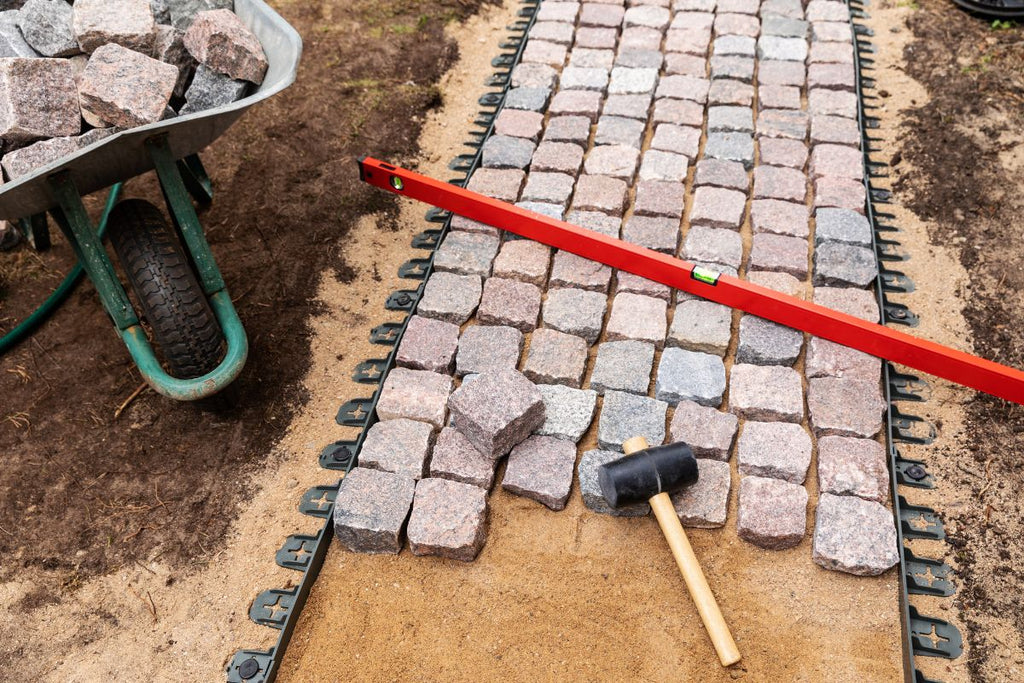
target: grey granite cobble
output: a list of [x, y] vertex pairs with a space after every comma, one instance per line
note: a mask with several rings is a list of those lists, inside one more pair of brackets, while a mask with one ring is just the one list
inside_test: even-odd
[[756, 200], [751, 203], [751, 221], [754, 232], [759, 233], [763, 232], [802, 238], [809, 237], [809, 213], [807, 208], [804, 204], [800, 204], [771, 199], [766, 200]]
[[598, 442], [601, 449], [622, 452], [622, 444], [633, 437], [643, 436], [651, 446], [663, 444], [665, 437], [665, 424], [668, 404], [662, 401], [629, 393], [607, 390], [605, 394], [600, 413], [598, 428]]
[[679, 125], [700, 127], [703, 123], [704, 109], [701, 105], [693, 101], [676, 99], [659, 99], [655, 101], [653, 119], [654, 123], [669, 123]]
[[519, 87], [517, 88], [511, 88], [506, 92], [503, 104], [504, 108], [509, 109], [536, 112], [542, 112], [549, 101], [551, 97], [551, 90], [547, 88], [537, 87]]
[[815, 286], [828, 285], [867, 287], [874, 281], [877, 275], [877, 265], [873, 251], [867, 247], [836, 242], [827, 242], [818, 246], [814, 255], [814, 282]]
[[684, 400], [679, 402], [675, 408], [669, 427], [669, 442], [681, 441], [689, 445], [697, 458], [702, 459], [706, 458], [728, 462], [738, 426], [738, 418], [733, 414], [697, 404], [696, 402]]
[[755, 233], [752, 240], [749, 266], [754, 269], [770, 271], [779, 271], [791, 274], [799, 279], [805, 278], [807, 274], [808, 244], [807, 239], [769, 233]]
[[551, 250], [548, 246], [532, 240], [521, 239], [504, 242], [494, 261], [493, 268], [493, 275], [497, 277], [524, 281], [541, 287], [545, 284], [547, 277], [549, 264], [551, 259]]
[[602, 115], [615, 116], [636, 119], [646, 122], [648, 117], [651, 103], [651, 95], [643, 94], [624, 94], [622, 95], [611, 95], [605, 101]]
[[546, 436], [530, 436], [511, 450], [502, 483], [502, 488], [512, 493], [532, 499], [555, 511], [564, 509], [571, 490], [576, 458], [576, 448], [573, 442]]
[[898, 543], [892, 513], [879, 503], [848, 496], [837, 496], [824, 492], [819, 499], [816, 513], [812, 557], [816, 563], [826, 568], [857, 575], [875, 576], [882, 573], [899, 562]]
[[17, 17], [17, 22], [25, 41], [36, 51], [46, 57], [69, 57], [81, 52], [72, 27], [72, 6], [62, 0], [58, 2], [46, 0], [27, 0], [21, 8]]
[[756, 316], [745, 314], [740, 319], [736, 362], [760, 365], [793, 365], [800, 353], [803, 343], [803, 333]]
[[435, 252], [434, 261], [434, 270], [456, 273], [462, 275], [476, 275], [484, 277], [490, 275], [492, 263], [498, 251], [499, 241], [497, 237], [486, 234], [452, 230], [446, 235], [444, 240]]
[[699, 528], [717, 528], [723, 526], [727, 520], [728, 504], [731, 482], [730, 468], [727, 463], [708, 459], [698, 459], [697, 464], [699, 476], [696, 482], [674, 492], [670, 495], [675, 511], [683, 526]]
[[574, 388], [580, 388], [587, 358], [587, 342], [580, 337], [548, 328], [541, 328], [534, 331], [523, 368], [523, 374], [535, 383], [560, 384]]
[[815, 213], [815, 242], [818, 247], [825, 242], [838, 242], [869, 247], [872, 243], [872, 231], [869, 221], [864, 215], [848, 209], [820, 208]]
[[[546, 142], [571, 142], [585, 145], [589, 138], [591, 121], [587, 116], [564, 115], [562, 116], [553, 116], [549, 121], [542, 140], [542, 145]], [[582, 154], [579, 161], [582, 163]]]
[[574, 210], [581, 211], [594, 211], [621, 216], [626, 201], [627, 185], [624, 180], [604, 175], [592, 175], [584, 174], [577, 179], [576, 188], [571, 205]]
[[686, 156], [656, 149], [649, 149], [643, 155], [639, 172], [640, 180], [657, 180], [681, 182], [685, 182], [690, 159]]
[[784, 366], [765, 366], [737, 363], [732, 366], [729, 385], [730, 389], [729, 410], [742, 418], [761, 421], [774, 421], [801, 422], [804, 416], [803, 386], [800, 373], [792, 368]]
[[742, 164], [738, 162], [733, 162], [717, 159], [701, 159], [696, 165], [694, 185], [698, 187], [704, 185], [712, 186], [743, 191], [745, 192], [749, 186], [750, 182], [748, 175]]
[[[645, 132], [645, 122], [637, 119], [607, 115], [603, 114], [598, 120], [594, 141], [594, 145], [623, 145], [639, 150]], [[590, 172], [599, 172], [591, 170]]]
[[344, 548], [352, 552], [398, 554], [402, 546], [402, 534], [413, 500], [416, 483], [413, 479], [392, 473], [356, 467], [347, 474], [340, 484], [333, 508], [334, 535]]
[[641, 179], [637, 184], [633, 209], [635, 215], [668, 217], [677, 219], [682, 216], [685, 203], [685, 185], [680, 182]]
[[424, 288], [423, 294], [417, 305], [417, 313], [423, 316], [441, 320], [461, 326], [472, 316], [480, 301], [482, 287], [480, 275], [460, 275], [453, 273], [438, 272], [431, 275]]
[[451, 373], [459, 340], [459, 327], [451, 323], [415, 315], [409, 320], [396, 354], [396, 362], [398, 366], [441, 373]]
[[646, 502], [636, 503], [615, 508], [609, 505], [601, 491], [599, 483], [598, 468], [603, 465], [623, 457], [622, 453], [605, 450], [590, 450], [583, 453], [578, 466], [578, 478], [581, 496], [584, 504], [588, 509], [598, 513], [624, 517], [635, 517], [644, 516], [650, 513], [650, 505]]
[[541, 291], [536, 285], [526, 282], [502, 278], [492, 277], [485, 282], [476, 317], [481, 323], [491, 325], [506, 325], [528, 333], [536, 327], [541, 305]]
[[696, 188], [689, 218], [691, 225], [701, 225], [720, 228], [738, 229], [741, 223], [746, 204], [746, 195], [739, 191], [715, 187], [703, 186]]
[[567, 216], [566, 221], [578, 226], [583, 227], [613, 237], [618, 237], [620, 232], [621, 220], [619, 217], [605, 214], [600, 212], [586, 211], [574, 211]]
[[606, 328], [607, 339], [611, 341], [627, 339], [632, 339], [653, 343], [658, 349], [663, 345], [667, 326], [667, 305], [664, 300], [630, 293], [619, 293], [613, 298], [612, 310]]
[[550, 280], [551, 287], [576, 287], [591, 291], [607, 293], [612, 273], [611, 268], [607, 265], [578, 256], [569, 252], [558, 251], [553, 258]]
[[741, 264], [743, 248], [742, 239], [739, 233], [734, 230], [694, 225], [688, 231], [683, 250], [684, 257], [688, 260], [727, 266], [738, 269]]
[[482, 166], [493, 168], [512, 168], [525, 169], [530, 163], [536, 146], [528, 138], [497, 135], [491, 135], [483, 145], [482, 158]]
[[370, 427], [360, 449], [358, 457], [359, 466], [391, 472], [417, 480], [427, 475], [427, 466], [435, 439], [434, 425], [410, 419], [401, 418], [378, 421]]
[[806, 38], [808, 31], [808, 23], [799, 19], [791, 18], [777, 14], [766, 13], [762, 15], [761, 30], [762, 35], [795, 38]]
[[429, 477], [447, 479], [479, 487], [485, 490], [489, 490], [494, 480], [497, 460], [480, 452], [462, 433], [452, 427], [445, 427], [438, 435], [432, 451], [429, 468]]
[[547, 327], [582, 338], [589, 344], [595, 343], [601, 332], [607, 301], [606, 294], [575, 288], [551, 288], [543, 304], [543, 324]]
[[633, 94], [654, 92], [658, 81], [658, 69], [618, 67], [614, 67], [611, 72], [608, 90], [609, 94]]
[[717, 407], [721, 404], [726, 385], [726, 371], [720, 356], [670, 346], [663, 351], [658, 367], [655, 388], [655, 394], [658, 399], [674, 404], [682, 400], [691, 400], [702, 405]]
[[523, 334], [519, 330], [506, 326], [474, 325], [466, 328], [459, 339], [456, 357], [456, 375], [460, 377], [470, 374], [476, 374], [504, 369], [516, 369], [523, 346]]
[[417, 483], [412, 511], [410, 515], [407, 532], [411, 552], [415, 555], [430, 555], [468, 562], [475, 559], [485, 544], [488, 526], [486, 491], [476, 486], [440, 478], [423, 479]]
[[697, 298], [682, 301], [677, 305], [666, 343], [670, 346], [677, 346], [691, 350], [724, 356], [728, 348], [731, 337], [732, 308]]
[[534, 171], [529, 174], [526, 185], [522, 191], [521, 198], [523, 202], [538, 202], [552, 204], [563, 208], [567, 207], [569, 199], [572, 194], [574, 183], [574, 177], [568, 174]]
[[496, 458], [504, 455], [544, 423], [546, 414], [542, 395], [535, 385], [515, 369], [505, 369], [492, 372], [481, 373], [473, 382], [465, 383], [450, 396], [448, 403], [456, 429], [463, 433], [476, 448], [486, 455]]
[[708, 134], [704, 152], [705, 157], [740, 162], [748, 169], [752, 168], [754, 157], [754, 147], [753, 138], [750, 134], [739, 132], [716, 132]]
[[708, 133], [723, 132], [753, 133], [754, 128], [753, 113], [749, 107], [729, 106], [723, 105], [708, 107]]
[[621, 51], [616, 55], [614, 66], [620, 66], [630, 68], [647, 68], [660, 69], [664, 60], [662, 53], [657, 50], [641, 49], [628, 48]]
[[599, 345], [589, 386], [598, 393], [602, 394], [609, 390], [626, 392], [643, 395], [647, 394], [656, 349], [653, 344], [631, 340], [605, 342]]
[[452, 377], [429, 371], [396, 367], [389, 372], [385, 380], [376, 405], [376, 412], [379, 420], [388, 420], [406, 418], [428, 423], [439, 429], [445, 424], [446, 410], [446, 403], [452, 390]]
[[754, 476], [747, 476], [740, 479], [738, 517], [737, 524], [739, 538], [764, 548], [775, 550], [793, 547], [801, 542], [806, 533], [806, 511], [808, 496], [806, 489], [802, 486], [777, 479]]
[[623, 240], [646, 248], [671, 254], [675, 254], [679, 241], [679, 223], [677, 219], [661, 217], [634, 215], [625, 222], [622, 231]]
[[808, 45], [806, 39], [764, 35], [757, 42], [757, 55], [760, 60], [792, 61], [802, 63], [808, 58]]
[[578, 443], [589, 428], [593, 420], [596, 408], [597, 391], [589, 389], [576, 389], [557, 384], [538, 385], [544, 401], [546, 410], [546, 420], [534, 433], [543, 436], [550, 436]]
[[883, 427], [883, 413], [885, 406], [879, 383], [846, 377], [818, 377], [809, 379], [807, 403], [811, 427], [817, 435], [838, 435], [862, 437], [874, 437]]
[[869, 439], [835, 436], [824, 436], [818, 440], [818, 458], [817, 465], [819, 490], [824, 493], [855, 496], [884, 504], [889, 498], [889, 476], [885, 449], [879, 442]]
[[825, 177], [817, 179], [814, 183], [815, 189], [814, 208], [824, 207], [829, 208], [844, 208], [863, 213], [866, 200], [866, 191], [863, 182], [839, 178]]
[[795, 484], [803, 484], [810, 466], [812, 453], [812, 442], [810, 436], [801, 425], [783, 422], [767, 422], [747, 421], [743, 426], [737, 445], [737, 457], [739, 473], [744, 476], [749, 475], [779, 479]]
[[755, 48], [756, 42], [754, 38], [746, 36], [720, 36], [714, 39], [712, 51], [716, 55], [734, 55], [752, 57], [755, 55]]

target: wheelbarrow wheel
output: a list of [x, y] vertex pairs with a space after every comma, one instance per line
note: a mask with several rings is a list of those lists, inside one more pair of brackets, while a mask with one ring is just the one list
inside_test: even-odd
[[111, 212], [108, 223], [111, 242], [154, 338], [172, 375], [181, 379], [191, 379], [212, 371], [220, 361], [224, 344], [224, 337], [205, 295], [175, 234], [158, 208], [145, 200], [129, 199], [120, 202]]

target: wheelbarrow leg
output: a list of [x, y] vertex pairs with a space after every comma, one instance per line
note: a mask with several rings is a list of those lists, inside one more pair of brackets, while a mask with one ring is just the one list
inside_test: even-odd
[[212, 202], [213, 194], [212, 182], [207, 173], [198, 155], [191, 155], [177, 162], [178, 170], [189, 194], [200, 204], [205, 206]]
[[48, 221], [45, 213], [40, 213], [19, 221], [19, 227], [22, 234], [37, 252], [47, 251], [51, 245]]

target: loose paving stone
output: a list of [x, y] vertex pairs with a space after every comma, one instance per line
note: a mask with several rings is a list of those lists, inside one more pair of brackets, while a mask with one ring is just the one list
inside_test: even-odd
[[777, 85], [802, 87], [806, 84], [807, 74], [806, 68], [803, 63], [798, 62], [784, 61], [763, 60], [759, 62], [757, 79], [759, 84], [763, 86]]
[[704, 185], [746, 191], [750, 183], [748, 175], [742, 164], [738, 162], [733, 162], [717, 159], [703, 159], [697, 162], [694, 183], [696, 187]]
[[[666, 75], [682, 75], [696, 77], [704, 77], [706, 74], [706, 61], [705, 57], [691, 54], [677, 53], [668, 53], [664, 55], [664, 65]], [[712, 77], [714, 77], [714, 71], [712, 71]]]
[[429, 469], [429, 477], [446, 479], [472, 485], [487, 490], [492, 486], [495, 474], [496, 460], [482, 453], [459, 431], [451, 427], [445, 427], [438, 435], [433, 448]]
[[679, 182], [652, 180], [640, 180], [637, 186], [634, 204], [634, 215], [659, 216], [674, 218], [681, 218], [685, 203], [685, 185]]
[[760, 33], [760, 20], [755, 16], [746, 14], [719, 12], [716, 16], [714, 24], [715, 33], [719, 35], [742, 35], [756, 38]]
[[18, 23], [20, 13], [17, 7], [17, 2], [12, 8], [0, 1], [0, 58], [36, 58], [41, 55], [26, 42]]
[[538, 87], [552, 89], [556, 84], [558, 73], [553, 67], [547, 65], [534, 63], [520, 63], [513, 68], [510, 79], [511, 88], [524, 87]]
[[690, 159], [684, 155], [656, 149], [649, 149], [643, 155], [639, 171], [639, 177], [643, 180], [657, 180], [681, 182], [685, 182]]
[[816, 514], [812, 556], [815, 562], [825, 568], [863, 576], [879, 575], [898, 563], [899, 559], [897, 536], [891, 512], [878, 503], [848, 496], [837, 496], [824, 492], [819, 499]]
[[571, 115], [587, 117], [591, 122], [596, 121], [600, 110], [601, 100], [601, 93], [581, 90], [565, 90], [555, 94], [550, 103], [549, 112], [552, 116], [563, 115]]
[[777, 14], [762, 13], [761, 31], [762, 35], [795, 38], [806, 38], [808, 31], [808, 23], [801, 20], [787, 17]]
[[662, 42], [662, 32], [652, 28], [633, 26], [635, 27], [628, 27], [622, 31], [619, 43], [619, 52], [629, 50], [658, 50]]
[[708, 134], [704, 152], [705, 157], [741, 162], [747, 170], [753, 167], [754, 147], [752, 136], [746, 133], [738, 132], [717, 132]]
[[434, 267], [436, 271], [454, 272], [463, 275], [477, 275], [487, 277], [491, 272], [491, 265], [498, 251], [499, 239], [492, 235], [451, 230], [434, 254]]
[[467, 375], [516, 368], [523, 348], [523, 334], [519, 330], [506, 326], [475, 325], [467, 328], [459, 338], [456, 359], [456, 375], [460, 377]]
[[491, 168], [513, 168], [524, 169], [530, 164], [535, 148], [534, 143], [524, 138], [499, 135], [491, 135], [482, 147], [482, 165]]
[[611, 94], [625, 94], [648, 93], [653, 92], [658, 81], [658, 69], [642, 69], [622, 67], [613, 67], [607, 91]]
[[827, 285], [867, 287], [874, 281], [877, 275], [877, 265], [873, 251], [866, 247], [835, 242], [826, 242], [817, 247], [814, 256], [814, 282], [816, 286]]
[[767, 109], [761, 111], [758, 115], [755, 126], [758, 138], [765, 137], [787, 138], [799, 140], [803, 140], [807, 137], [808, 125], [808, 118], [806, 112], [790, 110]]
[[760, 365], [794, 365], [803, 344], [803, 334], [798, 330], [786, 327], [759, 317], [746, 314], [741, 317], [739, 327], [739, 338], [736, 362]]
[[723, 78], [714, 80], [711, 84], [708, 94], [708, 103], [712, 105], [728, 105], [750, 107], [753, 101], [753, 86], [747, 83]]
[[483, 454], [495, 458], [503, 456], [545, 422], [545, 409], [542, 395], [535, 385], [515, 369], [504, 369], [499, 371], [481, 373], [473, 382], [465, 383], [451, 395], [448, 401], [455, 427]]
[[808, 157], [807, 147], [803, 141], [781, 138], [772, 138], [764, 137], [759, 140], [760, 163], [770, 166], [780, 166], [800, 170], [805, 167]]
[[473, 174], [467, 186], [469, 190], [480, 193], [499, 200], [510, 202], [515, 202], [519, 196], [519, 192], [526, 174], [520, 169], [502, 169], [478, 168]]
[[573, 43], [574, 28], [572, 24], [563, 22], [543, 21], [541, 22], [535, 22], [530, 29], [528, 34], [529, 40], [541, 40], [567, 46]]
[[72, 26], [75, 38], [82, 52], [92, 53], [100, 47], [112, 43], [147, 55], [152, 53], [155, 37], [155, 24], [149, 0], [78, 0], [74, 4], [72, 18]]
[[430, 555], [468, 562], [473, 561], [485, 544], [488, 526], [486, 490], [473, 485], [439, 478], [430, 478], [417, 482], [414, 500], [407, 531], [411, 552], [415, 555]]
[[445, 425], [446, 403], [452, 390], [452, 377], [434, 372], [396, 367], [389, 372], [384, 382], [376, 407], [377, 416], [381, 420], [390, 420], [404, 418], [428, 423], [439, 429]]
[[543, 115], [538, 112], [510, 109], [503, 108], [495, 119], [494, 130], [495, 135], [517, 137], [536, 142], [543, 127]]
[[827, 63], [853, 64], [854, 60], [852, 47], [850, 43], [836, 42], [817, 42], [812, 43], [808, 58], [808, 64]]
[[861, 133], [856, 119], [834, 116], [815, 115], [811, 119], [810, 139], [812, 144], [829, 143], [848, 145], [859, 148], [861, 141]]
[[574, 177], [569, 174], [534, 171], [529, 174], [526, 185], [521, 194], [522, 202], [540, 202], [558, 205], [564, 210], [567, 206], [573, 189]]
[[771, 233], [795, 237], [806, 238], [809, 234], [809, 213], [807, 208], [804, 204], [800, 204], [771, 199], [765, 200], [756, 200], [751, 203], [751, 222], [755, 233]]
[[533, 155], [531, 166], [531, 171], [549, 171], [573, 174], [577, 174], [582, 166], [583, 158], [583, 148], [576, 144], [565, 142], [553, 142], [545, 140], [538, 146]]
[[808, 58], [808, 48], [807, 41], [801, 38], [790, 38], [766, 35], [759, 39], [757, 45], [757, 57], [761, 60], [791, 61], [802, 63]]
[[813, 88], [829, 88], [852, 91], [856, 90], [857, 78], [854, 66], [850, 64], [811, 64], [808, 69], [808, 87]]
[[847, 178], [856, 181], [862, 181], [864, 174], [864, 158], [859, 150], [849, 146], [825, 144], [820, 144], [815, 146], [810, 158], [809, 170], [812, 178], [827, 177]]
[[551, 90], [548, 88], [536, 87], [519, 87], [509, 89], [506, 93], [503, 103], [503, 107], [507, 109], [522, 110], [536, 112], [542, 112], [545, 108], [551, 96]]
[[399, 366], [442, 373], [451, 373], [459, 340], [459, 329], [457, 325], [442, 321], [414, 315], [409, 320], [396, 354], [396, 362]]
[[653, 120], [656, 123], [670, 123], [674, 124], [700, 127], [703, 123], [704, 109], [700, 104], [689, 100], [673, 99], [659, 99], [655, 101]]
[[727, 55], [713, 55], [710, 61], [710, 76], [712, 80], [725, 78], [747, 83], [753, 82], [755, 59], [747, 57]]
[[733, 229], [739, 229], [746, 203], [746, 195], [738, 191], [714, 187], [696, 187], [689, 219], [692, 226], [701, 225]]
[[777, 479], [754, 476], [747, 476], [740, 479], [738, 517], [737, 525], [739, 537], [755, 545], [768, 549], [775, 550], [793, 547], [800, 543], [806, 532], [806, 511], [808, 496], [806, 489], [802, 486]]
[[495, 277], [519, 280], [543, 287], [547, 278], [548, 266], [551, 259], [550, 247], [532, 240], [518, 239], [505, 242], [494, 261], [493, 272]]
[[750, 270], [747, 274], [747, 278], [750, 283], [758, 285], [802, 299], [806, 298], [803, 292], [804, 284], [791, 275], [785, 273], [765, 271], [758, 271]]
[[198, 14], [202, 12], [217, 9], [233, 9], [233, 0], [164, 0], [165, 10], [155, 6], [153, 12], [155, 19], [159, 14], [160, 23], [164, 23], [169, 15], [171, 24], [176, 28], [183, 31], [187, 30]]
[[594, 145], [623, 145], [640, 150], [645, 128], [645, 122], [630, 118], [602, 115], [598, 121], [594, 141]]
[[809, 343], [805, 366], [805, 372], [808, 377], [842, 377], [878, 383], [881, 377], [882, 361], [878, 358], [845, 346], [812, 336]]
[[552, 288], [548, 292], [543, 308], [543, 319], [544, 325], [553, 329], [583, 338], [589, 345], [595, 343], [600, 334], [607, 301], [605, 294], [573, 288]]
[[534, 331], [522, 373], [528, 378], [538, 384], [560, 384], [574, 388], [580, 388], [587, 358], [587, 342], [580, 337], [548, 328], [541, 328]]
[[635, 215], [626, 221], [622, 231], [622, 240], [657, 251], [674, 254], [678, 248], [679, 236], [679, 223], [677, 219]]
[[583, 258], [569, 252], [559, 251], [554, 255], [551, 274], [549, 282], [552, 287], [576, 287], [592, 291], [607, 292], [612, 272], [610, 267], [601, 263]]
[[622, 452], [622, 443], [631, 438], [642, 435], [651, 446], [663, 444], [665, 437], [665, 424], [668, 404], [662, 401], [630, 393], [606, 390], [598, 424], [598, 444], [601, 449]]
[[837, 3], [830, 0], [812, 0], [807, 6], [805, 11], [807, 20], [811, 22], [830, 21], [844, 22], [849, 21], [849, 9], [842, 3]]
[[647, 394], [655, 352], [654, 344], [630, 340], [622, 341], [605, 342], [599, 345], [596, 359], [590, 382], [590, 388], [602, 395], [608, 390], [628, 392], [643, 395]]
[[868, 247], [872, 244], [872, 231], [869, 221], [864, 215], [852, 210], [828, 208], [820, 208], [815, 213], [815, 242], [818, 247], [825, 242], [838, 242]]
[[667, 305], [664, 300], [628, 293], [619, 293], [614, 297], [611, 314], [607, 323], [606, 334], [609, 341], [632, 339], [653, 343], [658, 349], [663, 345], [667, 324]]
[[798, 110], [802, 108], [800, 89], [795, 86], [774, 86], [764, 85], [759, 87], [758, 92], [758, 107], [762, 109], [789, 109]]
[[626, 27], [633, 26], [642, 26], [659, 30], [663, 30], [668, 27], [671, 17], [669, 10], [663, 7], [647, 5], [639, 5], [627, 9], [624, 15], [622, 25]]
[[27, 0], [21, 8], [17, 17], [18, 25], [26, 43], [44, 57], [68, 57], [81, 52], [72, 27], [72, 6], [62, 0]]
[[801, 203], [806, 199], [807, 186], [807, 178], [802, 172], [795, 169], [770, 166], [758, 166], [754, 171], [753, 195], [755, 199], [776, 199]]
[[684, 155], [690, 159], [695, 159], [699, 148], [701, 133], [700, 128], [680, 126], [664, 123], [657, 126], [651, 142], [651, 149], [662, 150]]
[[201, 63], [220, 73], [228, 75], [234, 79], [247, 81], [257, 84], [262, 83], [268, 68], [267, 58], [258, 39], [230, 9], [219, 9], [198, 14], [186, 32], [183, 40], [188, 51]]
[[580, 14], [579, 21], [580, 26], [613, 27], [614, 28], [620, 26], [623, 22], [625, 12], [624, 8], [613, 5], [594, 3], [584, 3]]
[[697, 459], [698, 481], [675, 492], [670, 495], [675, 511], [683, 526], [699, 528], [715, 528], [724, 526], [727, 518], [728, 504], [731, 482], [730, 468], [728, 463], [707, 459]]
[[621, 216], [626, 201], [627, 185], [622, 179], [603, 175], [592, 175], [584, 174], [578, 178], [572, 202], [572, 209], [583, 211], [596, 211]]
[[707, 262], [729, 266], [738, 269], [742, 262], [743, 248], [742, 237], [735, 230], [694, 225], [688, 231], [683, 250], [683, 254], [686, 260]]
[[726, 374], [723, 362], [719, 356], [670, 346], [662, 353], [656, 377], [655, 394], [658, 399], [674, 404], [682, 400], [690, 400], [703, 405], [717, 407], [721, 404], [726, 385]]
[[739, 473], [744, 476], [749, 475], [779, 479], [795, 484], [804, 484], [811, 461], [812, 447], [811, 436], [798, 424], [779, 422], [765, 422], [747, 421], [744, 425], [738, 441], [737, 454]]
[[586, 68], [603, 68], [610, 71], [613, 66], [615, 55], [615, 51], [611, 49], [590, 49], [575, 47], [570, 55], [569, 66], [576, 66]]
[[808, 408], [811, 426], [817, 436], [830, 434], [850, 436], [872, 437], [879, 432], [883, 424], [882, 417], [885, 406], [878, 383], [851, 378], [819, 377], [808, 380]]
[[731, 336], [731, 308], [702, 299], [694, 298], [682, 301], [677, 305], [666, 344], [670, 346], [678, 346], [686, 349], [724, 356], [727, 350]]
[[582, 211], [574, 211], [566, 218], [567, 222], [613, 237], [618, 237], [620, 232], [621, 219], [616, 216], [610, 216], [606, 214], [598, 212]]
[[460, 275], [452, 273], [438, 272], [431, 275], [424, 288], [423, 294], [416, 308], [417, 313], [424, 316], [441, 320], [458, 325], [464, 324], [473, 314], [479, 305], [482, 287], [480, 277], [476, 275]]
[[853, 119], [857, 118], [858, 106], [858, 101], [855, 93], [841, 90], [834, 90], [822, 88], [810, 88], [808, 96], [808, 108], [810, 113], [815, 116], [841, 116]]
[[576, 457], [576, 450], [574, 442], [545, 436], [531, 436], [513, 448], [508, 460], [501, 487], [512, 493], [535, 500], [556, 512], [565, 508], [571, 489]]
[[681, 441], [689, 445], [697, 459], [711, 459], [725, 462], [729, 460], [731, 448], [737, 432], [738, 419], [735, 415], [709, 407], [700, 405], [696, 402], [684, 400], [678, 403], [669, 426], [669, 442]]
[[372, 425], [368, 431], [359, 452], [358, 460], [360, 466], [394, 473], [417, 480], [427, 475], [427, 464], [435, 440], [434, 427], [428, 423], [402, 418], [382, 420]]
[[70, 62], [60, 60], [28, 59], [2, 59], [0, 63], [0, 143], [22, 145], [42, 138], [74, 136], [80, 132], [81, 124], [76, 86]]
[[844, 208], [863, 213], [866, 199], [866, 192], [863, 182], [846, 179], [825, 177], [814, 180], [815, 192], [814, 204], [815, 208], [825, 207], [830, 208]]
[[634, 94], [632, 95], [613, 95], [608, 97], [605, 102], [602, 115], [615, 116], [636, 119], [646, 122], [652, 98], [646, 94]]
[[81, 77], [79, 85], [80, 108], [95, 117], [118, 127], [130, 128], [162, 120], [179, 77], [179, 71], [175, 66], [161, 62], [138, 52], [111, 43], [95, 49]]
[[600, 68], [576, 67], [571, 66], [563, 69], [560, 78], [560, 85], [563, 90], [571, 90], [578, 89], [604, 92], [608, 86], [609, 75], [607, 70]]
[[818, 440], [818, 474], [819, 490], [824, 493], [839, 495], [849, 495], [885, 504], [889, 497], [889, 478], [885, 448], [875, 440], [835, 436], [825, 436]]
[[734, 55], [752, 57], [755, 55], [755, 48], [756, 42], [754, 38], [745, 36], [718, 36], [713, 43], [713, 54], [718, 55]]
[[880, 318], [880, 313], [876, 296], [872, 291], [862, 289], [850, 288], [816, 287], [813, 294], [814, 303], [872, 322], [878, 322]]
[[576, 2], [548, 2], [538, 7], [535, 17], [535, 21], [553, 21], [574, 23], [580, 8], [580, 3]]
[[660, 99], [665, 98], [687, 100], [702, 104], [706, 102], [711, 83], [705, 78], [681, 75], [670, 75], [662, 78], [658, 86], [656, 97]]
[[578, 466], [578, 477], [580, 490], [584, 505], [589, 509], [598, 513], [624, 517], [635, 517], [644, 516], [650, 513], [650, 505], [645, 502], [636, 503], [615, 508], [609, 505], [600, 490], [598, 470], [600, 466], [623, 457], [621, 452], [602, 450], [590, 450], [583, 453]]
[[530, 283], [505, 278], [491, 277], [485, 283], [476, 316], [481, 323], [491, 325], [506, 325], [524, 332], [530, 332], [536, 327], [541, 303], [541, 291], [537, 286]]
[[752, 240], [749, 266], [754, 269], [770, 271], [778, 271], [788, 273], [799, 279], [805, 278], [808, 270], [808, 244], [806, 239], [802, 238], [766, 233], [755, 233]]
[[617, 41], [617, 31], [613, 28], [587, 27], [581, 27], [576, 30], [575, 37], [575, 45], [579, 47], [597, 49], [615, 49]]
[[589, 389], [585, 390], [571, 388], [558, 384], [538, 385], [546, 407], [546, 421], [534, 433], [543, 436], [550, 436], [578, 443], [592, 423], [596, 408], [597, 392]]
[[13, 181], [51, 163], [76, 152], [81, 148], [78, 137], [61, 137], [39, 141], [7, 153], [0, 163], [9, 181]]
[[769, 421], [801, 422], [804, 415], [803, 391], [800, 373], [792, 368], [784, 366], [765, 366], [737, 363], [732, 366], [730, 374], [730, 411], [745, 419]]
[[521, 57], [522, 63], [536, 63], [545, 64], [557, 68], [561, 67], [564, 63], [568, 51], [566, 46], [551, 42], [531, 39], [523, 50]]
[[[234, 102], [242, 98], [252, 84], [246, 81], [233, 79], [229, 75], [217, 73], [205, 65], [200, 64], [196, 69], [191, 82], [185, 94], [186, 103], [179, 111], [179, 115], [185, 115], [195, 112], [208, 110]], [[180, 66], [179, 75], [175, 90], [175, 95], [182, 82]]]
[[596, 147], [591, 150], [584, 161], [584, 168], [587, 174], [595, 176], [605, 176], [621, 178], [628, 182], [632, 180], [636, 172], [639, 158], [639, 149], [629, 146], [617, 144], [610, 144]]
[[340, 483], [333, 510], [334, 536], [345, 548], [353, 552], [398, 554], [402, 548], [401, 535], [413, 501], [416, 483], [413, 479], [392, 473], [357, 467], [351, 470]]
[[708, 108], [708, 132], [731, 132], [752, 133], [754, 129], [753, 113], [749, 107], [725, 106], [714, 106]]

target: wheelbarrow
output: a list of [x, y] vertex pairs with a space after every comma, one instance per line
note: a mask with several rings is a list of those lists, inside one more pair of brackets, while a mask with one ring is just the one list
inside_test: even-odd
[[[254, 93], [237, 102], [116, 133], [82, 150], [0, 186], [0, 218], [19, 223], [37, 250], [49, 246], [46, 212], [51, 215], [67, 239], [145, 380], [157, 392], [175, 400], [195, 400], [214, 395], [238, 377], [249, 353], [246, 335], [205, 237], [192, 200], [205, 204], [212, 200], [212, 185], [197, 154], [224, 133], [248, 108], [293, 84], [303, 47], [298, 33], [261, 0], [235, 0], [235, 13], [261, 42], [270, 64], [265, 79]], [[122, 182], [151, 170], [156, 172], [171, 220], [170, 227], [159, 209], [146, 201], [131, 199], [116, 203]], [[100, 226], [93, 226], [81, 197], [112, 186]], [[103, 228], [109, 228], [112, 245], [142, 311], [135, 310], [102, 243]], [[170, 372], [164, 369], [140, 321], [145, 320]]]

